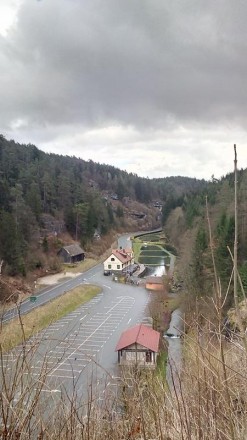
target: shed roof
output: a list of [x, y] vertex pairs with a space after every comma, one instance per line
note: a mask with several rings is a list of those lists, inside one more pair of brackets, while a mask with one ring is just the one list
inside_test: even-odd
[[120, 338], [116, 347], [116, 351], [121, 350], [135, 343], [137, 343], [153, 351], [153, 352], [158, 352], [159, 346], [160, 332], [156, 331], [149, 327], [142, 324], [139, 324], [123, 332]]
[[77, 244], [70, 244], [72, 245], [65, 246], [63, 247], [70, 256], [74, 256], [79, 255], [84, 253], [84, 250]]

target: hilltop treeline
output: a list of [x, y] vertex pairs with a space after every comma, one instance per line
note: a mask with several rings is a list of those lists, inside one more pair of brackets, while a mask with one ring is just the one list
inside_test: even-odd
[[[112, 206], [112, 196], [120, 202], [126, 197], [148, 205], [156, 200], [165, 205], [171, 197], [179, 198], [204, 186], [206, 182], [184, 177], [175, 177], [160, 179], [141, 178], [134, 174], [130, 174], [126, 172], [109, 165], [103, 165], [73, 157], [44, 153], [35, 146], [30, 144], [26, 145], [6, 140], [1, 134], [0, 139], [0, 261], [4, 259], [4, 267], [12, 276], [19, 273], [24, 274], [36, 264], [30, 254], [37, 246], [40, 240], [40, 231], [44, 226], [44, 214], [50, 215], [63, 225], [73, 238], [84, 244], [92, 238], [96, 229], [103, 235], [116, 225], [118, 216], [122, 215], [121, 205], [116, 214]], [[44, 240], [43, 251], [47, 249], [47, 244]]]
[[[233, 253], [235, 229], [234, 212], [234, 174], [230, 173], [218, 180], [213, 179], [205, 185], [202, 189], [195, 192], [186, 194], [183, 198], [179, 197], [171, 200], [163, 207], [163, 218], [168, 233], [181, 238], [176, 244], [183, 246], [183, 237], [187, 237], [186, 245], [187, 251], [183, 271], [188, 282], [189, 290], [199, 296], [212, 294], [214, 282], [214, 272], [211, 251], [213, 250], [217, 272], [223, 291], [227, 290], [231, 277], [233, 266], [231, 252]], [[247, 289], [247, 209], [246, 205], [247, 189], [247, 170], [239, 169], [238, 174], [238, 265], [244, 288]], [[212, 233], [212, 250], [210, 247], [208, 217], [210, 222]], [[243, 295], [239, 286], [239, 296]], [[230, 293], [233, 288], [230, 283]], [[175, 211], [177, 216], [175, 220]]]

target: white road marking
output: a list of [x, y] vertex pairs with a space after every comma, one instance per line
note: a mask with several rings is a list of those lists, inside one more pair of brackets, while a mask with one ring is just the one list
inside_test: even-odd
[[[85, 343], [89, 342], [89, 338], [95, 334], [97, 330], [99, 330], [102, 326], [109, 318], [108, 316], [92, 333], [91, 336], [90, 336], [78, 346], [78, 348], [74, 350], [75, 351], [71, 353], [69, 357], [68, 355], [67, 359], [63, 359], [65, 360], [59, 365], [63, 365], [63, 363], [67, 361], [70, 357], [76, 353], [76, 351], [80, 349]], [[52, 374], [56, 371], [58, 370], [59, 366], [58, 366], [52, 371], [51, 375]]]
[[[72, 379], [75, 377], [71, 376], [67, 376], [61, 375], [56, 374], [56, 378], [61, 378]], [[52, 377], [53, 373], [51, 373], [47, 375], [50, 377]]]
[[[49, 371], [48, 376], [56, 378], [73, 379], [70, 375], [59, 374], [65, 372], [81, 373], [84, 368], [92, 361], [107, 341], [118, 326], [120, 322], [131, 308], [135, 302], [134, 298], [130, 297], [119, 297], [110, 303], [111, 307], [105, 307], [107, 313], [96, 313], [88, 322], [81, 325], [78, 330], [74, 330], [64, 341], [60, 341], [59, 345], [49, 352], [54, 354], [48, 358], [55, 359], [47, 362], [49, 365]], [[88, 308], [82, 307], [79, 312], [74, 312], [64, 319], [61, 323], [60, 327], [56, 325], [48, 328], [51, 333], [60, 329], [71, 321], [77, 319], [81, 321], [88, 315]], [[90, 301], [91, 306], [99, 302], [100, 298]], [[77, 345], [77, 340], [84, 338], [82, 342]], [[82, 311], [87, 314], [82, 316]], [[78, 368], [73, 371], [73, 367]], [[37, 376], [38, 372], [33, 374]], [[109, 313], [114, 310], [113, 314]], [[43, 361], [37, 361], [40, 363]], [[105, 285], [105, 287], [110, 287]]]
[[76, 370], [72, 368], [68, 369], [64, 368], [60, 368], [56, 371], [62, 372], [60, 371], [70, 372], [77, 373], [81, 373], [82, 370]]
[[99, 352], [99, 348], [98, 350], [95, 349], [83, 348], [83, 351], [90, 351], [95, 352]]
[[[41, 393], [42, 392], [53, 393], [61, 393], [61, 390], [57, 389], [45, 390], [47, 389], [41, 389]], [[36, 391], [40, 391], [40, 390], [34, 389]]]

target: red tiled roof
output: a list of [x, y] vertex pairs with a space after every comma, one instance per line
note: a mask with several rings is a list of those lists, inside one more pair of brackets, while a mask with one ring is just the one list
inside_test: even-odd
[[123, 332], [119, 340], [115, 351], [121, 350], [135, 343], [137, 343], [153, 351], [154, 352], [158, 352], [159, 346], [160, 333], [154, 330], [150, 327], [146, 326], [142, 324], [139, 324]]
[[147, 278], [146, 279], [146, 285], [147, 283], [158, 284], [164, 284], [164, 281], [162, 277], [155, 276], [151, 276]]
[[131, 254], [130, 256], [125, 250], [113, 249], [112, 252], [113, 255], [117, 258], [123, 263], [127, 262], [132, 260]]

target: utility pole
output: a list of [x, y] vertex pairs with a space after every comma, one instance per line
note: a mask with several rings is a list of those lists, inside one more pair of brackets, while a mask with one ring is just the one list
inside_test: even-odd
[[235, 308], [237, 303], [237, 310], [238, 308], [238, 304], [237, 285], [238, 274], [237, 271], [237, 262], [238, 254], [237, 256], [238, 238], [238, 213], [237, 192], [237, 157], [236, 144], [234, 144], [234, 178], [235, 198], [235, 229], [234, 250], [234, 294]]
[[234, 264], [234, 302], [236, 313], [236, 318], [241, 337], [245, 348], [246, 351], [247, 349], [247, 343], [244, 326], [242, 320], [239, 305], [238, 294], [237, 289], [238, 285], [237, 284], [238, 280], [237, 257], [238, 234], [238, 211], [237, 188], [237, 157], [236, 146], [234, 143], [234, 152], [235, 156], [234, 160], [235, 192], [235, 229], [234, 250], [234, 254], [233, 258]]

